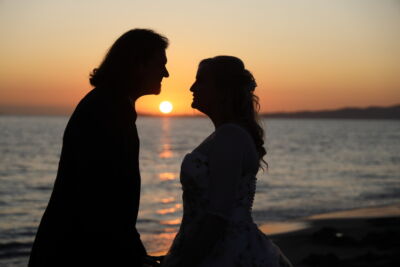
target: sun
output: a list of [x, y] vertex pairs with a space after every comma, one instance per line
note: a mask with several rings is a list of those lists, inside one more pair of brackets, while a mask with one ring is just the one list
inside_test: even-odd
[[173, 108], [173, 104], [172, 106], [171, 102], [167, 101], [164, 101], [160, 103], [159, 108], [162, 113], [167, 114], [171, 112]]

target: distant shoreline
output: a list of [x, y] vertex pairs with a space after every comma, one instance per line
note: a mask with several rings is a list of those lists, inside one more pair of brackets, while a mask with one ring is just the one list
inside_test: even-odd
[[[281, 119], [367, 119], [400, 120], [400, 104], [387, 107], [380, 107], [374, 106], [363, 108], [348, 107], [344, 108], [329, 110], [306, 111], [284, 112], [261, 113], [260, 118], [276, 119], [274, 118]], [[67, 112], [55, 113], [51, 114], [37, 110], [31, 113], [23, 112], [14, 112], [2, 110], [0, 106], [0, 116], [37, 116], [60, 117], [70, 116], [71, 114]], [[138, 113], [138, 115], [142, 117], [171, 118], [203, 118], [206, 116], [202, 114], [181, 115], [177, 114], [166, 115], [159, 114]]]
[[400, 119], [400, 105], [394, 105], [396, 106], [384, 107], [378, 107], [356, 108], [351, 107], [332, 110], [310, 111], [287, 112], [271, 113], [262, 114], [261, 116], [264, 118], [280, 118], [295, 119], [299, 118], [303, 119], [387, 119], [396, 120]]

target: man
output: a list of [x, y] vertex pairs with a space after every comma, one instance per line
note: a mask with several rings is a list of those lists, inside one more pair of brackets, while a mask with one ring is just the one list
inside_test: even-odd
[[138, 157], [139, 153], [139, 141], [135, 121], [137, 116], [134, 106], [135, 100], [144, 95], [160, 93], [162, 79], [169, 76], [166, 66], [167, 59], [165, 52], [169, 42], [166, 38], [150, 30], [142, 29], [134, 29], [125, 33], [113, 44], [100, 66], [92, 72], [90, 82], [95, 88], [81, 100], [71, 117], [65, 130], [59, 168], [50, 201], [41, 221], [31, 253], [29, 266], [140, 266], [149, 259], [135, 227], [138, 213], [140, 194], [140, 178]]

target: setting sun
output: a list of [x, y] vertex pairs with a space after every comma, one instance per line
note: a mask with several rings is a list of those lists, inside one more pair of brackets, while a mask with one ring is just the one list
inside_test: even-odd
[[160, 103], [159, 108], [162, 113], [167, 114], [171, 112], [173, 108], [173, 105], [168, 101], [164, 101]]

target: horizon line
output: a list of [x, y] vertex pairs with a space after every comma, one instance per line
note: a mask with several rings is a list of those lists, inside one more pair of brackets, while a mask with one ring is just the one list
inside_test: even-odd
[[[57, 117], [72, 116], [73, 110], [69, 112], [66, 107], [51, 107], [47, 106], [41, 107], [29, 107], [25, 108], [8, 106], [4, 107], [0, 107], [0, 116], [52, 116]], [[361, 107], [349, 106], [338, 108], [333, 108], [314, 110], [309, 110], [305, 109], [294, 111], [284, 111], [262, 112], [258, 113], [260, 117], [274, 115], [286, 115], [302, 113], [312, 113], [329, 112], [345, 110], [351, 109], [364, 110], [374, 108], [389, 108], [400, 107], [400, 103], [388, 106], [384, 106], [372, 105], [365, 107]], [[206, 115], [201, 113], [191, 114], [178, 113], [176, 114], [169, 114], [153, 113], [137, 112], [138, 116], [149, 117], [206, 117]]]

